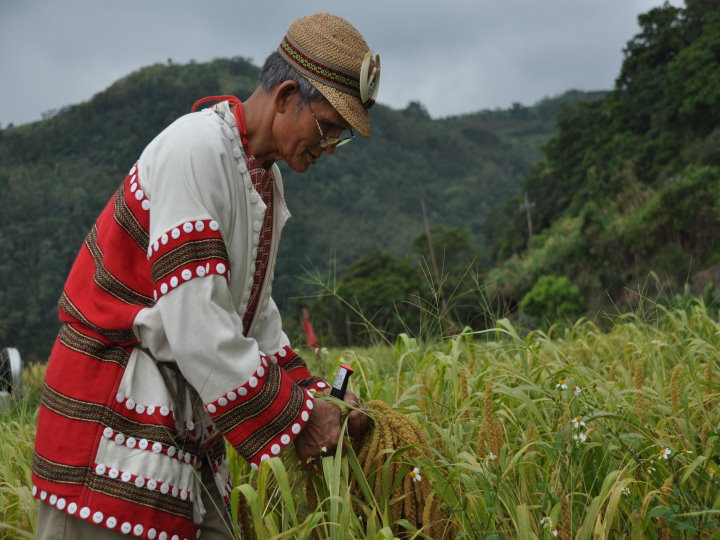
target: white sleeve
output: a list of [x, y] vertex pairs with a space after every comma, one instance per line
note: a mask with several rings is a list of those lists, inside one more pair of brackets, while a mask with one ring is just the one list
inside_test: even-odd
[[230, 265], [227, 236], [237, 220], [245, 220], [244, 190], [234, 188], [233, 183], [242, 182], [232, 144], [223, 129], [201, 112], [181, 118], [150, 144], [139, 161], [140, 181], [150, 200], [150, 246], [148, 251], [155, 294], [169, 348], [183, 376], [198, 391], [209, 414], [242, 456], [255, 465], [264, 457], [276, 454], [298, 434], [306, 422], [313, 404], [311, 395], [297, 385], [283, 369], [264, 354], [257, 340], [243, 335], [241, 319], [233, 303], [229, 282], [235, 270]]
[[312, 375], [305, 362], [290, 346], [290, 341], [282, 330], [281, 318], [277, 306], [271, 297], [264, 313], [264, 323], [255, 333], [263, 351], [274, 351], [275, 359], [285, 372], [299, 385], [304, 389], [318, 391], [328, 388], [329, 384], [321, 378]]

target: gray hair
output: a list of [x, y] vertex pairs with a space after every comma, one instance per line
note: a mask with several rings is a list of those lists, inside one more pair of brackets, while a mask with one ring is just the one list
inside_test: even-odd
[[306, 103], [310, 101], [321, 101], [325, 100], [324, 96], [300, 74], [296, 71], [275, 51], [267, 57], [258, 79], [258, 85], [267, 93], [274, 87], [285, 81], [290, 80], [295, 81], [298, 85], [301, 102]]

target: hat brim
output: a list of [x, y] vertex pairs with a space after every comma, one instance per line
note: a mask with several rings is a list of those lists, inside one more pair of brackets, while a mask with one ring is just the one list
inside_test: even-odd
[[371, 135], [371, 129], [368, 111], [362, 104], [360, 99], [309, 78], [308, 82], [314, 86], [350, 125], [354, 131], [368, 139]]

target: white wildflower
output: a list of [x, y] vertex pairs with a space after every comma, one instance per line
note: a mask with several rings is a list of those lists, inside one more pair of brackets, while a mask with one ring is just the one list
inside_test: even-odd
[[418, 482], [422, 480], [422, 478], [420, 474], [420, 470], [418, 467], [414, 467], [412, 471], [411, 470], [409, 474], [411, 478], [414, 482]]

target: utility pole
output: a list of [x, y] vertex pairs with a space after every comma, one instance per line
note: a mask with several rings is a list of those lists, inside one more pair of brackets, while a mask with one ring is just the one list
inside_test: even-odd
[[528, 200], [527, 192], [523, 192], [524, 203], [520, 205], [519, 210], [525, 210], [526, 212], [528, 231], [528, 242], [533, 235], [533, 227], [531, 213], [531, 209], [535, 207], [535, 203]]

